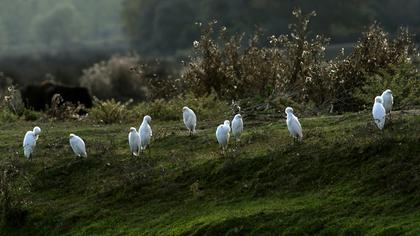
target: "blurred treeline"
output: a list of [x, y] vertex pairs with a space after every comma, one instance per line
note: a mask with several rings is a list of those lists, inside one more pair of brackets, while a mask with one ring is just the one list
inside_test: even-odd
[[41, 51], [54, 52], [61, 50], [84, 48], [107, 48], [114, 47], [127, 49], [127, 42], [130, 41], [132, 47], [143, 55], [170, 55], [183, 50], [191, 48], [191, 42], [200, 36], [193, 22], [206, 22], [217, 20], [234, 32], [252, 33], [257, 26], [263, 28], [268, 35], [278, 35], [287, 32], [292, 18], [290, 12], [298, 6], [305, 12], [316, 11], [318, 16], [311, 27], [313, 31], [331, 38], [333, 43], [355, 42], [365, 27], [375, 21], [379, 21], [387, 32], [395, 33], [400, 25], [408, 26], [413, 34], [420, 32], [420, 0], [352, 0], [346, 1], [324, 0], [317, 1], [307, 0], [228, 0], [196, 0], [68, 0], [64, 1], [48, 0], [2, 0], [0, 10], [0, 54], [11, 53], [28, 54]]
[[46, 79], [52, 79], [65, 84], [76, 85], [80, 83], [78, 79], [82, 74], [82, 70], [89, 67], [95, 63], [105, 59], [116, 53], [124, 53], [130, 50], [123, 28], [121, 17], [123, 0], [103, 0], [99, 2], [95, 0], [68, 0], [64, 1], [48, 0], [2, 0], [0, 6], [0, 70], [8, 77], [12, 78], [14, 83], [21, 87], [27, 84], [37, 83]]
[[101, 0], [99, 4], [97, 0], [68, 0], [64, 1], [48, 0], [2, 0], [0, 6], [0, 54], [31, 54], [39, 52], [55, 52], [72, 48], [91, 47], [89, 48], [100, 47], [111, 44], [114, 46], [118, 44], [122, 44], [126, 41], [121, 22], [122, 0]]
[[416, 0], [401, 1], [397, 0], [350, 0], [346, 1], [326, 0], [282, 0], [203, 0], [199, 1], [183, 0], [126, 0], [123, 15], [127, 32], [137, 49], [144, 53], [167, 54], [173, 53], [177, 50], [191, 47], [191, 41], [199, 36], [192, 23], [193, 21], [208, 22], [214, 19], [234, 32], [241, 32], [252, 33], [256, 26], [263, 28], [268, 35], [275, 35], [282, 34], [288, 31], [288, 26], [293, 19], [290, 13], [294, 8], [299, 7], [305, 12], [316, 11], [319, 15], [312, 23], [311, 29], [315, 32], [331, 38], [333, 43], [355, 42], [365, 27], [376, 21], [381, 22], [386, 31], [393, 33], [402, 25], [410, 27], [410, 31], [414, 33], [420, 32], [420, 13], [420, 1]]

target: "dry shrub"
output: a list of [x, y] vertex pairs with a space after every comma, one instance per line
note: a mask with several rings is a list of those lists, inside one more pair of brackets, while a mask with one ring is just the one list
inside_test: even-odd
[[10, 85], [7, 89], [3, 98], [4, 98], [4, 102], [6, 107], [15, 115], [20, 116], [24, 114], [25, 110], [25, 109], [22, 98], [21, 97], [20, 91], [16, 89], [13, 85]]
[[61, 96], [60, 94], [54, 94], [52, 98], [51, 99], [51, 106], [46, 112], [47, 116], [53, 119], [62, 120], [75, 119], [79, 119], [81, 118], [80, 114], [83, 114], [83, 112], [85, 108], [82, 104], [74, 105], [73, 103], [69, 102], [64, 102], [64, 100]]
[[157, 59], [153, 60], [143, 60], [141, 64], [135, 65], [137, 66], [131, 68], [134, 74], [136, 74], [139, 80], [143, 81], [146, 84], [148, 93], [147, 94], [147, 100], [152, 101], [158, 99], [170, 99], [180, 94], [184, 91], [183, 88], [182, 80], [181, 80], [175, 76], [177, 73], [178, 68], [175, 67], [173, 60], [169, 59]]
[[[258, 30], [250, 39], [248, 44], [245, 48], [243, 42], [244, 34], [229, 36], [226, 27], [221, 27], [215, 40], [215, 21], [202, 28], [200, 40], [194, 42], [195, 53], [182, 77], [192, 90], [197, 94], [209, 93], [214, 90], [220, 99], [241, 99], [251, 97], [259, 97], [263, 98], [279, 96], [290, 97], [298, 101], [306, 101], [309, 94], [317, 88], [313, 84], [321, 80], [321, 76], [325, 73], [323, 68], [324, 53], [328, 40], [321, 36], [309, 37], [309, 19], [314, 13], [303, 15], [299, 9], [293, 12], [298, 22], [290, 26], [291, 31], [290, 35], [284, 35], [277, 37], [271, 36], [268, 42], [261, 42], [262, 33]], [[326, 100], [322, 97], [317, 100]]]
[[100, 99], [108, 99], [113, 98], [119, 100], [126, 101], [132, 99], [137, 100], [144, 100], [147, 96], [147, 83], [140, 77], [136, 74], [132, 72], [132, 68], [140, 63], [140, 58], [136, 55], [130, 55], [126, 56], [114, 56], [107, 61], [103, 61], [95, 64], [91, 67], [83, 71], [83, 75], [80, 79], [81, 85], [87, 87], [92, 93], [92, 94]]
[[[413, 63], [413, 59], [418, 56], [411, 35], [404, 29], [393, 39], [376, 23], [369, 27], [356, 44], [352, 53], [346, 56], [343, 51], [332, 60], [325, 59], [325, 51], [329, 40], [320, 35], [311, 36], [309, 26], [310, 18], [316, 16], [314, 12], [305, 15], [299, 10], [293, 10], [296, 22], [290, 25], [290, 33], [286, 35], [268, 37], [268, 42], [260, 40], [262, 36], [260, 31], [251, 36], [247, 45], [243, 44], [244, 34], [234, 35], [228, 33], [226, 27], [221, 27], [217, 33], [215, 27], [217, 22], [212, 22], [205, 26], [200, 25], [201, 29], [201, 38], [193, 43], [194, 53], [182, 76], [183, 83], [197, 95], [210, 94], [213, 90], [218, 98], [226, 100], [240, 100], [252, 98], [269, 103], [281, 96], [283, 100], [291, 100], [305, 105], [315, 112], [328, 111], [347, 111], [356, 110], [373, 102], [360, 99], [356, 96], [358, 90], [397, 90], [402, 86], [402, 91], [409, 91], [409, 87], [419, 83], [419, 75]], [[395, 82], [382, 85], [371, 83], [372, 79], [382, 76], [384, 72]], [[366, 86], [378, 86], [375, 88], [366, 89]], [[376, 94], [367, 94], [373, 98]], [[410, 90], [412, 95], [416, 91]]]
[[20, 117], [26, 114], [31, 113], [25, 109], [21, 96], [20, 91], [16, 89], [12, 82], [11, 78], [5, 77], [1, 72], [0, 75], [0, 121], [8, 123], [16, 121]]

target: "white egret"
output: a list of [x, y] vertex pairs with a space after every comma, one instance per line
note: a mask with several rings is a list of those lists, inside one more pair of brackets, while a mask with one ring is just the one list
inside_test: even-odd
[[230, 123], [227, 119], [225, 122], [217, 127], [216, 133], [216, 137], [220, 147], [221, 147], [223, 153], [227, 148], [230, 136]]
[[388, 89], [384, 91], [381, 96], [382, 100], [382, 104], [385, 109], [386, 113], [386, 114], [390, 114], [390, 113], [392, 109], [393, 103], [393, 95], [391, 90], [389, 89]]
[[137, 156], [138, 156], [140, 149], [141, 144], [140, 137], [139, 133], [136, 130], [136, 128], [132, 127], [131, 126], [130, 131], [128, 137], [129, 145], [132, 157]]
[[196, 126], [197, 119], [195, 114], [193, 110], [185, 106], [182, 110], [183, 112], [183, 121], [185, 125], [189, 132], [189, 134], [190, 136], [196, 132], [195, 130]]
[[289, 132], [292, 137], [293, 137], [294, 141], [296, 140], [301, 141], [303, 137], [301, 124], [300, 123], [297, 117], [293, 114], [293, 110], [290, 106], [285, 109], [285, 113], [287, 114], [287, 119], [286, 121]]
[[70, 134], [69, 138], [70, 136], [69, 142], [72, 149], [76, 156], [81, 157], [87, 157], [87, 154], [85, 144], [83, 140], [78, 136], [74, 134]]
[[225, 120], [224, 122], [224, 126], [225, 124], [229, 129], [229, 134], [231, 132], [230, 121], [229, 120]]
[[382, 103], [383, 103], [381, 96], [377, 96], [376, 95], [375, 100], [372, 110], [372, 113], [374, 121], [377, 127], [381, 130], [382, 130], [385, 124], [386, 111]]
[[36, 144], [36, 140], [37, 142], [40, 132], [41, 134], [41, 129], [37, 126], [35, 127], [34, 127], [32, 131], [27, 131], [24, 137], [23, 143], [24, 155], [27, 159], [32, 159], [32, 155], [34, 151]]
[[140, 126], [139, 128], [140, 142], [140, 148], [142, 151], [146, 149], [150, 144], [152, 134], [152, 130], [149, 123], [151, 122], [151, 118], [149, 115], [145, 115], [147, 116], [144, 116], [143, 121]]
[[243, 131], [243, 122], [241, 114], [236, 114], [233, 119], [232, 122], [232, 134], [235, 138], [236, 141], [239, 141], [240, 139], [240, 137]]

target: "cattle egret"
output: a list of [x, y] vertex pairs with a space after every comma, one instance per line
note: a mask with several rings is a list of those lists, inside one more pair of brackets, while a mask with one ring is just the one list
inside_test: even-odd
[[232, 119], [232, 134], [235, 138], [236, 141], [239, 141], [240, 139], [241, 134], [243, 130], [243, 122], [241, 114], [236, 114], [234, 117], [233, 121]]
[[216, 137], [220, 147], [221, 147], [223, 153], [227, 148], [230, 136], [230, 123], [227, 119], [225, 122], [217, 127], [216, 133]]
[[35, 127], [34, 127], [32, 131], [27, 131], [24, 137], [23, 143], [24, 155], [27, 159], [32, 159], [32, 154], [34, 151], [36, 144], [36, 140], [37, 142], [40, 132], [41, 134], [41, 129], [37, 126]]
[[137, 156], [138, 156], [140, 149], [141, 144], [140, 137], [139, 133], [136, 130], [136, 128], [132, 127], [131, 126], [130, 131], [128, 137], [129, 145], [132, 157]]
[[183, 121], [185, 125], [189, 132], [189, 134], [190, 136], [195, 133], [196, 123], [197, 119], [195, 114], [193, 110], [187, 107], [183, 107], [182, 112], [183, 110]]
[[285, 109], [285, 113], [287, 114], [287, 119], [286, 121], [289, 132], [292, 137], [293, 137], [294, 141], [296, 140], [301, 141], [303, 137], [301, 124], [300, 123], [297, 117], [293, 114], [293, 110], [290, 106]]
[[376, 96], [374, 105], [372, 109], [372, 113], [374, 121], [377, 126], [380, 130], [382, 130], [385, 124], [386, 111], [382, 103], [383, 102], [381, 96]]
[[225, 124], [229, 129], [229, 134], [231, 132], [230, 121], [229, 120], [225, 120], [224, 122], [224, 126]]
[[74, 134], [70, 134], [70, 140], [69, 138], [70, 145], [72, 149], [76, 156], [81, 157], [87, 157], [87, 154], [84, 141], [78, 136]]
[[381, 96], [382, 100], [382, 104], [386, 112], [386, 114], [390, 114], [391, 110], [392, 110], [393, 102], [393, 98], [392, 91], [389, 89], [388, 89], [384, 91]]
[[146, 149], [150, 144], [152, 134], [152, 130], [149, 123], [151, 122], [151, 118], [149, 115], [145, 115], [147, 116], [144, 116], [143, 121], [140, 126], [139, 128], [140, 142], [140, 148], [142, 151]]

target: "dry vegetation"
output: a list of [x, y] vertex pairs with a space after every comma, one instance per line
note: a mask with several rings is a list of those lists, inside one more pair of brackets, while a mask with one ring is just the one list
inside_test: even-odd
[[209, 93], [214, 90], [220, 99], [241, 99], [252, 97], [271, 100], [280, 97], [309, 105], [309, 109], [317, 111], [354, 111], [372, 103], [372, 98], [387, 88], [391, 88], [394, 93], [401, 96], [396, 103], [396, 109], [418, 105], [419, 85], [419, 74], [414, 62], [419, 56], [408, 30], [402, 28], [396, 37], [392, 38], [376, 23], [370, 26], [355, 45], [352, 52], [347, 55], [343, 53], [331, 60], [326, 59], [325, 52], [329, 40], [319, 35], [312, 36], [309, 27], [310, 20], [316, 13], [305, 15], [299, 10], [295, 10], [296, 23], [289, 26], [291, 31], [288, 35], [270, 36], [268, 42], [261, 39], [262, 35], [258, 32], [250, 37], [248, 45], [244, 46], [244, 35], [236, 35], [230, 36], [226, 28], [222, 26], [219, 31], [215, 33], [216, 21], [203, 26], [200, 40], [193, 42], [196, 54], [188, 65], [185, 72], [182, 76], [189, 88], [197, 94]]

